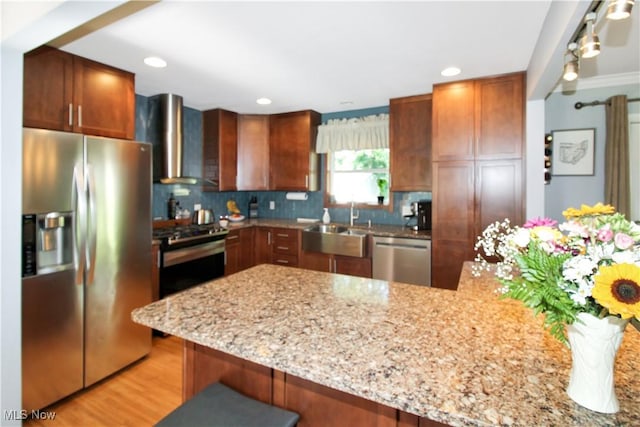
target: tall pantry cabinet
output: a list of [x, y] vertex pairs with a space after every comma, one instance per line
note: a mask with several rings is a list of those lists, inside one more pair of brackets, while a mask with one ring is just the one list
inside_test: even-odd
[[433, 115], [432, 154], [433, 158], [432, 267], [432, 285], [441, 288], [456, 289], [463, 262], [474, 258], [475, 254], [473, 247], [477, 237], [489, 223], [507, 218], [517, 225], [524, 219], [523, 175], [524, 119], [524, 99], [525, 79], [524, 72], [505, 75], [438, 85], [434, 85], [433, 96]]

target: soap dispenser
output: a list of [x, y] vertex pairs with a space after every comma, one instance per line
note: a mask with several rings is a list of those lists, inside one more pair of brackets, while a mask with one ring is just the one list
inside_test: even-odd
[[324, 211], [322, 218], [322, 222], [325, 224], [329, 224], [331, 220], [330, 218], [330, 214], [329, 213], [328, 208], [324, 208], [323, 207]]

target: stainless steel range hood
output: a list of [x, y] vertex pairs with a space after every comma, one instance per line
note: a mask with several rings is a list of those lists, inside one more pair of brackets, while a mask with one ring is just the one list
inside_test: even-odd
[[160, 182], [164, 184], [196, 184], [203, 181], [199, 178], [183, 176], [183, 155], [184, 151], [183, 124], [183, 100], [181, 96], [173, 94], [164, 94], [159, 95], [160, 103], [160, 118], [162, 125], [162, 151], [161, 160], [162, 164], [161, 169]]

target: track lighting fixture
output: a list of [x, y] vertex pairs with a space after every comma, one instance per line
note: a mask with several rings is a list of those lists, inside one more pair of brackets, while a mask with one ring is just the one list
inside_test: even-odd
[[607, 19], [618, 20], [625, 19], [629, 17], [634, 4], [634, 0], [610, 0], [607, 10]]
[[613, 20], [619, 20], [624, 19], [630, 16], [635, 0], [610, 0], [606, 1], [593, 0], [590, 5], [588, 11], [570, 39], [564, 55], [562, 76], [565, 81], [572, 81], [578, 78], [581, 59], [592, 58], [596, 56], [600, 53], [600, 40], [594, 29], [598, 16], [599, 10], [606, 4], [608, 4], [606, 18]]
[[594, 28], [594, 24], [597, 16], [595, 12], [591, 12], [586, 15], [585, 20], [587, 26], [584, 34], [581, 40], [580, 45], [581, 58], [591, 58], [597, 56], [600, 52], [600, 43], [599, 38], [595, 32]]
[[579, 70], [579, 59], [575, 52], [577, 48], [577, 44], [572, 42], [568, 45], [567, 50], [565, 54], [565, 58], [563, 74], [563, 79], [566, 81], [571, 81], [575, 80], [578, 76]]

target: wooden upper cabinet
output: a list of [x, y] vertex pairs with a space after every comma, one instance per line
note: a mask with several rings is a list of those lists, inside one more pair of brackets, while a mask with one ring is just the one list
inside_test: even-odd
[[23, 123], [25, 127], [29, 127], [68, 131], [72, 131], [73, 107], [73, 56], [57, 49], [43, 47], [25, 54], [24, 59], [23, 104]]
[[298, 112], [270, 115], [270, 188], [274, 190], [295, 191], [315, 191], [319, 189], [319, 177], [318, 156], [315, 152], [315, 144], [317, 132], [317, 128], [320, 123], [320, 114], [314, 111], [308, 110]]
[[475, 85], [473, 81], [463, 81], [448, 84], [434, 85], [432, 97], [433, 101], [432, 132], [433, 141], [438, 141], [432, 145], [432, 161], [461, 160], [474, 160], [474, 119]]
[[269, 115], [238, 115], [238, 133], [237, 148], [238, 152], [237, 167], [237, 189], [240, 191], [255, 190], [269, 190]]
[[48, 47], [42, 47], [26, 54], [24, 58], [23, 119], [24, 126], [76, 132], [90, 135], [128, 139], [135, 139], [135, 105], [134, 74]]
[[74, 104], [77, 114], [73, 130], [86, 134], [118, 138], [135, 139], [135, 105], [134, 74], [82, 58], [74, 57]]
[[389, 127], [391, 191], [431, 191], [432, 187], [431, 166], [431, 148], [432, 94], [390, 99], [390, 120]]
[[475, 158], [482, 160], [492, 160], [500, 158], [521, 158], [524, 135], [524, 73], [516, 73], [503, 76], [481, 79], [476, 81], [475, 132], [476, 137]]
[[226, 110], [218, 109], [203, 111], [203, 178], [219, 185], [204, 184], [203, 191], [236, 191], [237, 157], [237, 114]]

